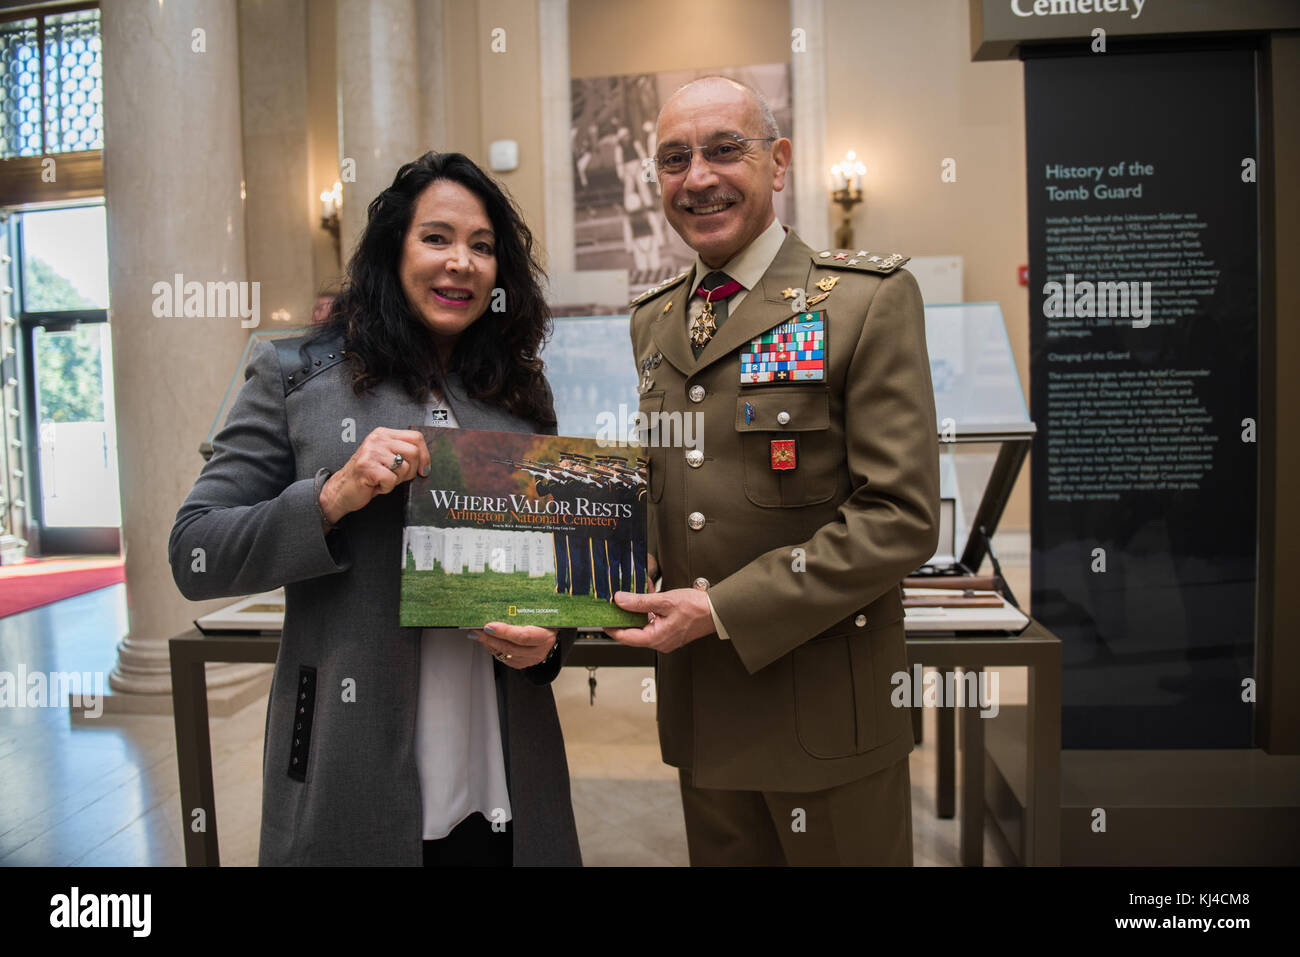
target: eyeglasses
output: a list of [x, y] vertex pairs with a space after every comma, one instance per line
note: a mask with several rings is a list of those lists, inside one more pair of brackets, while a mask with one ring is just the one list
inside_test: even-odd
[[700, 151], [705, 161], [711, 166], [726, 166], [738, 162], [748, 154], [749, 150], [744, 144], [750, 142], [774, 143], [775, 137], [752, 137], [724, 136], [705, 146], [692, 147], [680, 146], [668, 147], [658, 153], [654, 159], [655, 168], [662, 174], [673, 175], [680, 175], [689, 169], [695, 151]]

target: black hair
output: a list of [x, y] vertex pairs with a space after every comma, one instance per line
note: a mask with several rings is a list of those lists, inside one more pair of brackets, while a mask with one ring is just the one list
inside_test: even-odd
[[552, 330], [551, 316], [540, 285], [541, 270], [533, 254], [533, 236], [514, 202], [494, 180], [462, 153], [428, 153], [400, 168], [391, 184], [369, 204], [366, 226], [349, 261], [344, 284], [318, 334], [322, 338], [341, 335], [353, 372], [353, 389], [359, 396], [385, 380], [396, 380], [413, 399], [423, 399], [432, 387], [442, 391], [444, 375], [429, 329], [411, 307], [401, 286], [400, 267], [406, 237], [419, 196], [435, 181], [448, 180], [465, 187], [482, 201], [494, 232], [498, 288], [504, 292], [505, 311], [487, 310], [459, 336], [446, 369], [458, 373], [470, 397], [500, 406], [512, 415], [544, 425], [555, 424], [553, 404], [538, 353]]

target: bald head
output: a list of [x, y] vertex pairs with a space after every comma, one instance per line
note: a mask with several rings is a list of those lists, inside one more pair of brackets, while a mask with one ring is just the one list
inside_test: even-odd
[[779, 127], [769, 104], [760, 92], [747, 84], [719, 75], [710, 75], [693, 80], [678, 88], [666, 102], [660, 114], [661, 125], [665, 113], [681, 98], [687, 107], [698, 99], [714, 102], [734, 101], [737, 107], [746, 113], [744, 119], [753, 121], [751, 128], [757, 131], [758, 135], [775, 139], [780, 137]]
[[[748, 246], [775, 218], [773, 194], [783, 189], [792, 151], [790, 140], [780, 137], [775, 118], [761, 94], [747, 85], [725, 77], [709, 76], [692, 81], [676, 91], [663, 106], [657, 124], [657, 155], [674, 160], [657, 166], [665, 216], [672, 227], [709, 268], [719, 268]], [[688, 150], [689, 163], [680, 162]]]

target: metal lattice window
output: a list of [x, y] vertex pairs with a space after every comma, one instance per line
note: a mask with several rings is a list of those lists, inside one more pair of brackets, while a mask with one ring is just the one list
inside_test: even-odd
[[100, 44], [100, 14], [96, 9], [49, 16], [45, 18], [44, 45], [45, 55], [47, 134], [46, 152], [68, 152], [103, 148], [102, 63]]
[[102, 68], [99, 9], [91, 7], [0, 23], [0, 158], [103, 149]]
[[36, 52], [38, 48], [37, 21], [33, 19], [0, 24], [0, 66], [4, 69], [0, 81], [0, 157], [40, 155], [42, 151], [41, 121], [42, 101], [40, 90], [40, 64]]

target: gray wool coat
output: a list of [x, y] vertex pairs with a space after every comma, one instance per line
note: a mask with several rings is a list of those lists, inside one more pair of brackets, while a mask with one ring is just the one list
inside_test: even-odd
[[[268, 705], [259, 860], [260, 865], [422, 865], [422, 806], [414, 745], [421, 630], [398, 625], [404, 487], [374, 499], [324, 535], [313, 484], [318, 468], [341, 469], [369, 432], [378, 427], [405, 429], [424, 421], [424, 408], [389, 381], [362, 398], [355, 395], [337, 343], [305, 345], [303, 340], [258, 343], [251, 356], [244, 384], [214, 444], [214, 452], [176, 516], [168, 548], [177, 587], [190, 600], [242, 596], [285, 586], [285, 621]], [[560, 647], [552, 660], [522, 671], [493, 663], [512, 814], [515, 865], [580, 865], [563, 739], [550, 686], [577, 633], [561, 631]], [[555, 433], [467, 397], [458, 379], [448, 381], [446, 400], [463, 428]], [[355, 681], [355, 701], [343, 700], [346, 679]], [[194, 571], [196, 548], [204, 549], [203, 571]]]

